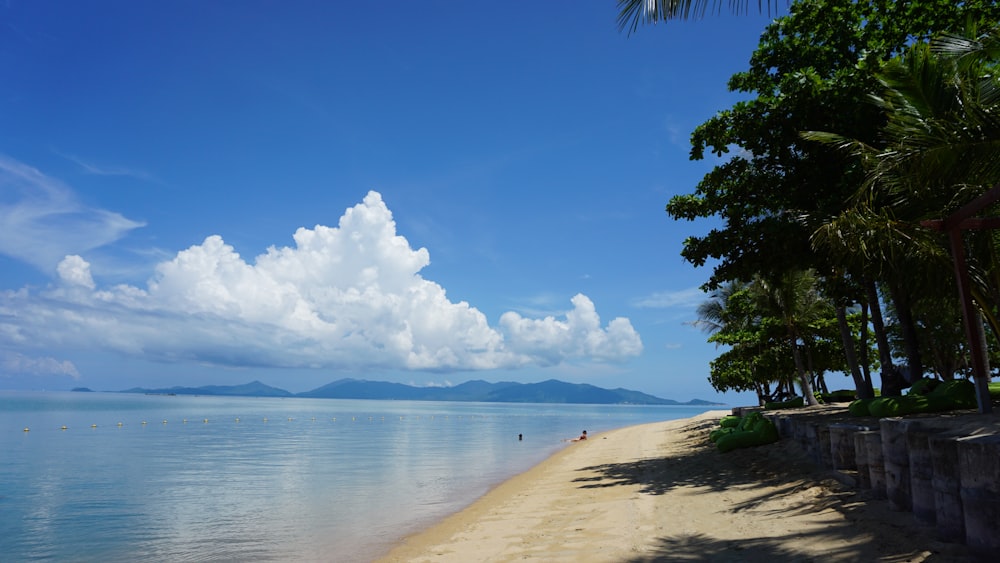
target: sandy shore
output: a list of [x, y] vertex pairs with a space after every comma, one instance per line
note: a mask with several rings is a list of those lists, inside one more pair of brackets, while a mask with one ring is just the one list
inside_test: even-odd
[[694, 418], [635, 426], [593, 436], [590, 440], [571, 444], [535, 468], [500, 485], [466, 509], [426, 531], [405, 539], [381, 561], [392, 562], [497, 562], [530, 560], [552, 562], [736, 561], [747, 562], [808, 561], [883, 561], [888, 562], [973, 561], [963, 546], [936, 542], [933, 530], [920, 525], [910, 513], [889, 512], [887, 502], [870, 499], [815, 469], [789, 441], [720, 455], [707, 439], [707, 433], [727, 411], [712, 411]]

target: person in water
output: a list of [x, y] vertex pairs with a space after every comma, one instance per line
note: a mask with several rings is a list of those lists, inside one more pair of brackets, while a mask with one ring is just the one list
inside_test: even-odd
[[587, 431], [583, 429], [581, 436], [571, 441], [580, 441], [587, 440]]

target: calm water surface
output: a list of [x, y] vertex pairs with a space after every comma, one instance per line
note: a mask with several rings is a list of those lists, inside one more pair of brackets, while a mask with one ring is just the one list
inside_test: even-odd
[[566, 445], [561, 439], [634, 424], [687, 417], [707, 410], [703, 407], [663, 407], [203, 397], [91, 393], [38, 393], [0, 392], [0, 561], [56, 560], [61, 561], [368, 561], [402, 538], [465, 506], [499, 482], [530, 467]]

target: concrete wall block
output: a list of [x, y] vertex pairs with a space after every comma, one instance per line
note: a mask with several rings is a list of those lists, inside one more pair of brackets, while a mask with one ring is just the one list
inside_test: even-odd
[[957, 442], [959, 473], [967, 546], [981, 553], [996, 553], [1000, 548], [1000, 435], [992, 434], [959, 438]]

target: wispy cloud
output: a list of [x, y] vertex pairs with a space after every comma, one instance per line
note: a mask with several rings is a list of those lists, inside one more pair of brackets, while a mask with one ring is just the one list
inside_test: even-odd
[[71, 188], [56, 179], [46, 176], [37, 169], [0, 154], [0, 253], [16, 258], [47, 272], [52, 272], [67, 255], [81, 254], [118, 240], [134, 229], [144, 226], [144, 223], [131, 220], [115, 212], [86, 206], [79, 202]]
[[74, 163], [82, 169], [84, 173], [92, 175], [102, 176], [129, 177], [145, 181], [160, 183], [162, 182], [144, 170], [126, 167], [117, 166], [99, 165], [84, 159], [78, 156], [57, 151], [54, 151], [60, 156]]
[[637, 307], [644, 308], [695, 308], [708, 297], [699, 287], [685, 289], [669, 291], [657, 292], [634, 300], [632, 304]]
[[670, 144], [680, 148], [685, 151], [690, 151], [689, 131], [678, 123], [677, 119], [672, 115], [667, 115], [664, 119], [662, 124], [665, 132], [667, 133], [667, 138]]

